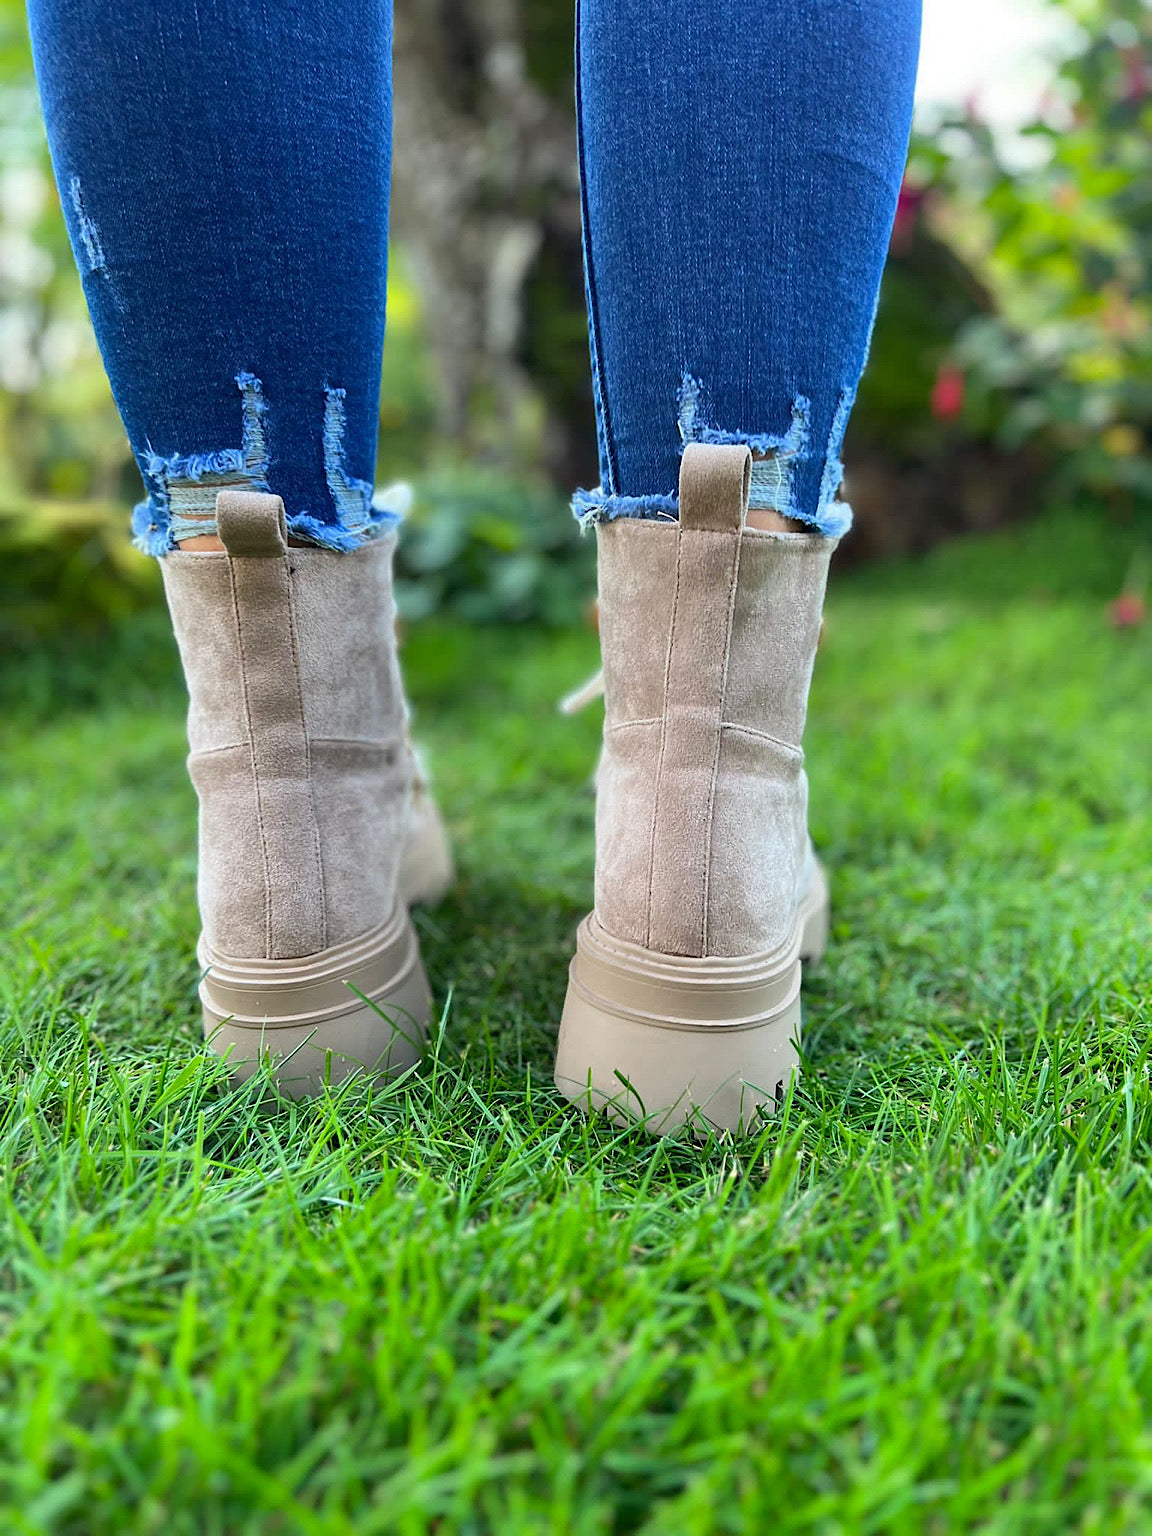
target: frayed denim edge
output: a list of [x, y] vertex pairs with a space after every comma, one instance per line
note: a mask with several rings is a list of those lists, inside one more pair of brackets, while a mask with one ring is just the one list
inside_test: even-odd
[[674, 495], [626, 496], [609, 494], [598, 488], [593, 490], [577, 490], [571, 501], [572, 513], [583, 530], [598, 523], [605, 523], [625, 518], [665, 521], [676, 521], [678, 517], [678, 498]]
[[[372, 508], [368, 520], [354, 528], [345, 528], [324, 521], [307, 512], [288, 515], [285, 519], [289, 535], [320, 548], [343, 552], [354, 551], [385, 536], [396, 529], [402, 520], [402, 513], [393, 510]], [[148, 501], [143, 501], [134, 508], [132, 517], [133, 543], [136, 548], [151, 557], [162, 558], [178, 548], [176, 539], [172, 537], [172, 522], [166, 527], [157, 527], [154, 522], [154, 506]], [[181, 538], [216, 531], [214, 525], [208, 524], [184, 528], [177, 523], [176, 530]]]
[[[706, 392], [703, 384], [686, 370], [682, 375], [677, 404], [677, 423], [682, 441], [720, 445], [744, 445], [760, 457], [753, 465], [749, 510], [773, 510], [823, 536], [839, 540], [852, 526], [853, 516], [849, 504], [837, 498], [844, 471], [839, 456], [856, 391], [846, 388], [839, 398], [825, 453], [819, 501], [815, 514], [805, 513], [796, 503], [793, 485], [795, 467], [811, 458], [811, 400], [799, 394], [793, 402], [791, 423], [785, 433], [753, 433], [716, 427], [701, 419]], [[679, 519], [678, 497], [674, 495], [628, 496], [608, 493], [602, 489], [577, 491], [571, 502], [573, 514], [582, 527], [624, 518], [670, 521]]]
[[398, 512], [372, 509], [367, 522], [348, 528], [325, 522], [307, 513], [289, 515], [286, 520], [289, 534], [321, 548], [344, 552], [355, 550], [386, 535], [399, 525], [401, 518]]
[[[150, 495], [132, 510], [133, 544], [145, 554], [160, 558], [177, 548], [179, 539], [218, 532], [211, 512], [216, 491], [230, 486], [269, 493], [268, 462], [264, 424], [267, 408], [260, 379], [246, 371], [235, 376], [242, 399], [242, 447], [164, 457], [147, 448], [140, 464]], [[349, 476], [344, 459], [345, 390], [326, 385], [323, 436], [326, 482], [339, 518], [333, 523], [306, 511], [287, 514], [287, 529], [292, 536], [321, 548], [344, 552], [355, 550], [390, 533], [402, 519], [402, 512], [384, 504], [369, 483]], [[202, 498], [186, 498], [181, 495], [197, 485], [204, 489]], [[196, 505], [199, 516], [187, 515], [187, 506]], [[173, 492], [183, 505], [173, 505]]]
[[827, 538], [840, 539], [851, 529], [853, 522], [853, 513], [850, 505], [845, 501], [837, 499], [820, 508], [815, 516], [794, 512], [789, 515], [796, 521], [811, 527], [814, 531]]
[[[643, 497], [609, 496], [598, 490], [578, 490], [572, 498], [572, 512], [582, 529], [622, 519], [634, 519], [676, 523], [679, 516], [678, 497], [666, 495]], [[794, 521], [803, 524], [822, 536], [834, 539], [842, 538], [852, 526], [853, 516], [850, 504], [841, 500], [835, 500], [816, 515], [805, 515], [795, 512], [788, 514]]]

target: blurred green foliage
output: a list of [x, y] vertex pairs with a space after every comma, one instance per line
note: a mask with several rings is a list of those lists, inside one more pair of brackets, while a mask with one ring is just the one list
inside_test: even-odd
[[160, 584], [155, 562], [136, 552], [127, 539], [123, 506], [89, 500], [70, 502], [44, 498], [22, 505], [0, 507], [0, 656], [40, 645], [47, 637], [62, 629], [88, 640], [99, 637], [106, 624], [159, 601]]
[[437, 612], [477, 623], [537, 621], [549, 625], [569, 625], [579, 620], [595, 587], [592, 537], [582, 538], [565, 500], [546, 484], [477, 471], [443, 470], [417, 482], [415, 501], [405, 522], [397, 558], [397, 601], [401, 616], [412, 620]]
[[993, 299], [988, 311], [960, 325], [949, 352], [962, 383], [962, 414], [969, 429], [990, 435], [1008, 452], [1040, 443], [1055, 467], [1055, 493], [1133, 508], [1152, 494], [1152, 11], [1146, 0], [1049, 0], [1076, 24], [1078, 40], [1057, 71], [1019, 145], [1006, 144], [972, 109], [943, 123], [932, 139], [917, 143], [911, 169], [936, 229], [980, 274]]

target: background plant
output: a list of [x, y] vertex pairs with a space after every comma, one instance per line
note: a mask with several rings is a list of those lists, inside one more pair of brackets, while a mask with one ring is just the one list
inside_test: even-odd
[[941, 123], [932, 139], [919, 142], [912, 166], [935, 229], [979, 271], [992, 299], [988, 311], [960, 325], [946, 361], [963, 381], [962, 416], [970, 429], [988, 434], [1009, 454], [1026, 445], [1041, 446], [1056, 470], [1056, 495], [1087, 495], [1128, 510], [1142, 507], [1152, 489], [1152, 67], [1152, 11], [1144, 0], [1051, 0], [1076, 26], [1075, 41], [1018, 145], [1006, 145], [972, 109]]

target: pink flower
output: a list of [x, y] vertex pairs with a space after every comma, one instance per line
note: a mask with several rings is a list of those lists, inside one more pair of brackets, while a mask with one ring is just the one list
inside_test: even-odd
[[1146, 606], [1143, 598], [1134, 593], [1123, 593], [1111, 603], [1109, 610], [1110, 620], [1114, 628], [1121, 629], [1134, 628], [1140, 626], [1146, 618]]
[[1139, 46], [1123, 50], [1122, 56], [1124, 71], [1122, 96], [1125, 101], [1136, 102], [1144, 100], [1149, 94], [1149, 74], [1148, 65]]
[[912, 184], [905, 177], [899, 193], [892, 231], [892, 247], [897, 253], [906, 250], [919, 223], [925, 196], [924, 190]]
[[957, 417], [963, 409], [965, 398], [965, 375], [955, 364], [941, 363], [930, 395], [930, 405], [932, 413], [937, 419], [948, 420]]

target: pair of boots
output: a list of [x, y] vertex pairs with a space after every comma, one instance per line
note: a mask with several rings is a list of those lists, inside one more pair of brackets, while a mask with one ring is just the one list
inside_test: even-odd
[[[580, 926], [557, 1048], [556, 1083], [570, 1099], [666, 1132], [683, 1123], [739, 1131], [772, 1107], [798, 1063], [800, 961], [821, 954], [828, 925], [827, 886], [809, 843], [801, 738], [832, 540], [746, 528], [750, 462], [747, 448], [691, 444], [682, 456], [679, 523], [623, 519], [598, 527], [600, 608], [607, 716], [597, 798], [595, 911]], [[216, 503], [223, 553], [171, 553], [160, 564], [189, 689], [190, 772], [200, 800], [201, 1001], [209, 1040], [243, 1078], [270, 1056], [282, 1092], [300, 1096], [361, 1070], [393, 1074], [419, 1060], [432, 1001], [407, 903], [440, 894], [451, 872], [441, 825], [415, 775], [396, 651], [391, 586], [393, 535], [348, 554], [289, 546], [279, 497], [222, 489]]]

